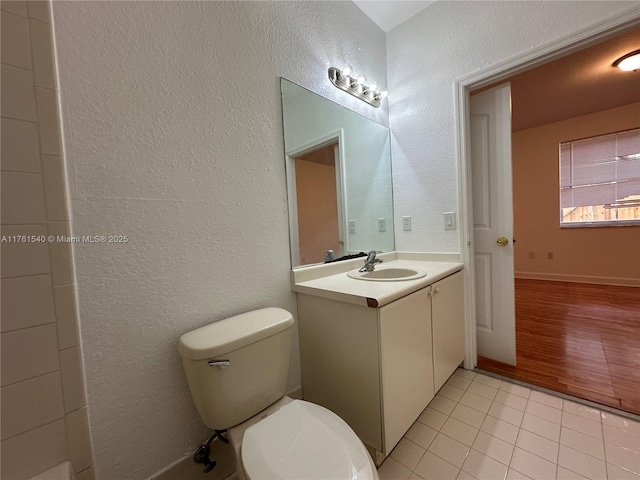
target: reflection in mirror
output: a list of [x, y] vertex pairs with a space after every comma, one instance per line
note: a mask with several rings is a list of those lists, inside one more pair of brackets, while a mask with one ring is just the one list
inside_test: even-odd
[[336, 258], [369, 250], [389, 251], [394, 249], [390, 133], [388, 128], [297, 85], [283, 78], [281, 82], [285, 149], [289, 208], [292, 266], [320, 263], [330, 258], [329, 250]]

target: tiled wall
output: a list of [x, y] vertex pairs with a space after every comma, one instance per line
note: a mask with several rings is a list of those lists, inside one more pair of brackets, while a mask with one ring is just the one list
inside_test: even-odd
[[[1, 232], [2, 236], [1, 283], [1, 428], [2, 479], [11, 480], [26, 479], [70, 459], [77, 479], [84, 480], [93, 478], [93, 458], [89, 432], [75, 289], [71, 245], [45, 240], [51, 235], [69, 235], [70, 227], [60, 129], [57, 85], [52, 39], [51, 11], [49, 2], [42, 1], [1, 1]], [[27, 243], [23, 239], [10, 237], [22, 235], [44, 238], [44, 242]]]

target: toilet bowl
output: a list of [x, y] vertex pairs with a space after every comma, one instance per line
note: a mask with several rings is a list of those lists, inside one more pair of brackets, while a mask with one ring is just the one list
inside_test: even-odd
[[228, 430], [238, 467], [239, 480], [298, 479], [363, 479], [373, 480], [378, 479], [376, 468], [365, 447], [353, 431], [340, 417], [323, 407], [312, 403], [285, 397], [270, 408], [256, 416], [257, 420], [252, 419]]
[[355, 433], [339, 416], [323, 407], [301, 400], [293, 400], [285, 395], [288, 377], [293, 319], [291, 313], [278, 308], [267, 308], [225, 319], [184, 334], [180, 339], [178, 346], [193, 400], [200, 415], [206, 425], [215, 430], [228, 430], [228, 436], [233, 449], [238, 475], [241, 480], [277, 480], [331, 479], [378, 480], [377, 470], [366, 449]]

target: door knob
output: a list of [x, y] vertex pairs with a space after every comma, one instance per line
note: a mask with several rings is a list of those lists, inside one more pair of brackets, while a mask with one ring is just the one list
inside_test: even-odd
[[502, 236], [498, 238], [496, 243], [500, 246], [506, 246], [509, 242], [507, 238], [503, 236]]

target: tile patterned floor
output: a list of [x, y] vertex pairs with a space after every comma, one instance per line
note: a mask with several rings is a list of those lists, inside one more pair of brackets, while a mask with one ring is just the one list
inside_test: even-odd
[[604, 480], [640, 480], [640, 423], [615, 415], [491, 377], [458, 368], [381, 466], [379, 472], [380, 480], [484, 480], [570, 480], [581, 479]]

